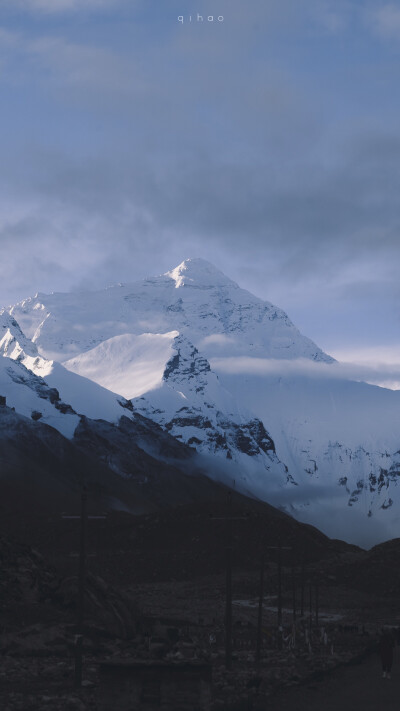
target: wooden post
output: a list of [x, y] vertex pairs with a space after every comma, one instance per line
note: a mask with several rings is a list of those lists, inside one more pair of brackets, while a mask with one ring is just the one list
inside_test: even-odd
[[264, 549], [263, 547], [261, 558], [260, 576], [259, 585], [259, 603], [258, 612], [257, 635], [256, 662], [259, 663], [261, 658], [262, 640], [262, 630], [263, 608], [264, 586], [264, 578], [265, 556]]
[[80, 527], [78, 577], [77, 606], [77, 618], [75, 642], [75, 669], [74, 673], [75, 687], [80, 688], [82, 681], [83, 650], [84, 603], [85, 593], [85, 583], [86, 561], [87, 556], [86, 551], [86, 527], [88, 519], [94, 519], [103, 520], [107, 518], [107, 515], [87, 515], [87, 488], [85, 485], [82, 490], [81, 501], [81, 511], [80, 515], [63, 513], [61, 518], [65, 520], [74, 519], [80, 520]]
[[282, 586], [282, 550], [292, 550], [292, 547], [282, 547], [280, 538], [278, 538], [278, 546], [267, 546], [268, 549], [278, 549], [278, 598], [277, 605], [278, 641], [278, 648], [281, 649], [282, 647]]
[[78, 572], [78, 589], [77, 612], [77, 632], [75, 642], [75, 687], [80, 687], [82, 682], [83, 635], [84, 604], [85, 586], [85, 569], [86, 547], [86, 528], [87, 506], [87, 491], [85, 486], [82, 491], [81, 504], [80, 529], [79, 569]]
[[305, 573], [305, 558], [303, 553], [301, 572], [301, 602], [300, 600], [301, 609], [300, 613], [302, 618], [304, 617], [304, 601]]
[[281, 542], [279, 539], [278, 546], [278, 611], [278, 627], [281, 628], [282, 624], [282, 553]]
[[210, 518], [214, 520], [222, 520], [227, 521], [228, 526], [226, 552], [226, 594], [225, 617], [225, 651], [226, 669], [232, 669], [232, 562], [233, 540], [233, 520], [248, 520], [248, 516], [232, 516], [232, 492], [228, 491], [228, 515], [219, 517], [210, 515]]
[[226, 553], [227, 553], [226, 560], [226, 636], [226, 648], [225, 652], [226, 662], [226, 669], [232, 669], [232, 557], [233, 535], [232, 506], [232, 493], [228, 492], [228, 537]]
[[278, 650], [282, 649], [282, 637], [283, 633], [282, 624], [282, 551], [281, 542], [279, 538], [278, 545], [278, 604], [277, 608], [278, 636]]
[[296, 584], [295, 575], [294, 562], [292, 562], [292, 597], [293, 617], [293, 623], [297, 622], [296, 621]]

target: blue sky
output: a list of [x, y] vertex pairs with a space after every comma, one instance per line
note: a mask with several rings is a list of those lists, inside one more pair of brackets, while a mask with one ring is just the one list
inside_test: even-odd
[[[208, 259], [244, 287], [285, 309], [299, 328], [327, 351], [351, 359], [400, 362], [399, 307], [400, 207], [400, 4], [374, 0], [362, 3], [345, 0], [251, 0], [249, 8], [240, 0], [2, 0], [0, 11], [0, 146], [3, 168], [0, 178], [0, 302], [7, 305], [39, 291], [91, 289], [122, 281], [127, 282], [170, 269], [190, 255]], [[225, 17], [223, 22], [188, 22], [199, 14]]]

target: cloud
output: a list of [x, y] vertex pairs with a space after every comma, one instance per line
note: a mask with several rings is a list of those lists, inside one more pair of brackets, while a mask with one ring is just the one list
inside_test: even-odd
[[370, 349], [368, 362], [361, 363], [357, 362], [346, 362], [322, 363], [303, 358], [290, 360], [278, 359], [269, 359], [246, 357], [217, 357], [210, 360], [211, 367], [217, 372], [240, 375], [283, 376], [289, 377], [304, 376], [308, 378], [324, 378], [340, 380], [353, 380], [367, 383], [400, 391], [400, 348], [391, 351], [398, 356], [397, 362], [379, 362], [379, 356]]
[[45, 210], [41, 201], [33, 201], [23, 204], [11, 201], [0, 203], [0, 240], [2, 247], [2, 259], [0, 265], [0, 280], [7, 289], [2, 293], [3, 303], [10, 303], [17, 297], [33, 295], [27, 284], [26, 274], [30, 273], [30, 284], [42, 285], [43, 289], [49, 291], [68, 288], [72, 272], [76, 269], [78, 255], [81, 270], [95, 270], [102, 258], [96, 253], [96, 244], [94, 235], [95, 225], [78, 225], [79, 217], [66, 213], [62, 215], [58, 209], [48, 203]]
[[390, 345], [381, 345], [358, 347], [347, 347], [336, 349], [331, 355], [340, 362], [349, 362], [358, 363], [363, 365], [370, 366], [377, 362], [384, 366], [391, 367], [395, 367], [395, 364], [400, 362], [400, 343]]
[[54, 14], [66, 12], [76, 11], [80, 12], [88, 10], [107, 9], [111, 10], [115, 9], [121, 4], [122, 0], [6, 0], [5, 4], [17, 8], [28, 11]]
[[348, 26], [352, 8], [351, 3], [347, 2], [337, 2], [339, 1], [332, 2], [329, 0], [319, 0], [319, 2], [314, 6], [312, 16], [317, 27], [321, 27], [328, 34], [336, 35], [344, 31]]
[[41, 81], [46, 81], [65, 90], [74, 89], [90, 90], [103, 98], [111, 93], [115, 95], [134, 94], [137, 86], [134, 67], [129, 67], [123, 59], [108, 49], [70, 42], [60, 37], [43, 37], [23, 43], [23, 51], [30, 56], [30, 60], [36, 62], [41, 76]]
[[32, 36], [26, 33], [11, 31], [0, 28], [0, 52], [3, 60], [2, 79], [14, 84], [23, 85], [28, 73], [32, 83], [48, 92], [48, 88], [59, 90], [63, 103], [72, 99], [75, 103], [78, 97], [81, 106], [97, 103], [97, 110], [101, 109], [99, 103], [105, 107], [112, 97], [113, 101], [139, 98], [139, 94], [150, 90], [150, 86], [146, 84], [140, 76], [139, 63], [131, 61], [110, 48], [73, 41], [58, 35], [46, 35]]
[[390, 4], [386, 4], [376, 10], [368, 12], [368, 21], [371, 28], [374, 32], [384, 39], [400, 39], [400, 8], [398, 5]]
[[[393, 92], [380, 90], [387, 78], [387, 64], [368, 57], [375, 70], [370, 72], [351, 37], [351, 62], [344, 42], [339, 53], [336, 37], [350, 27], [355, 3], [306, 0], [255, 0], [245, 9], [241, 0], [221, 0], [219, 6], [227, 21], [220, 27], [178, 26], [171, 6], [148, 2], [145, 11], [128, 23], [116, 12], [107, 32], [103, 23], [90, 23], [90, 42], [82, 39], [87, 29], [73, 18], [49, 32], [50, 21], [45, 12], [118, 7], [120, 2], [25, 1], [24, 7], [39, 10], [34, 21], [9, 24], [19, 31], [0, 30], [1, 75], [4, 91], [13, 87], [2, 107], [3, 154], [9, 168], [0, 181], [1, 194], [10, 196], [10, 216], [3, 228], [14, 234], [15, 246], [24, 244], [37, 268], [30, 276], [26, 258], [24, 277], [10, 241], [5, 243], [9, 291], [25, 283], [25, 293], [47, 289], [58, 272], [62, 289], [130, 280], [170, 269], [193, 253], [212, 261], [244, 287], [283, 306], [315, 312], [314, 321], [328, 322], [321, 312], [342, 300], [342, 318], [357, 302], [366, 322], [376, 303], [387, 304], [384, 319], [395, 313], [398, 292], [396, 268], [399, 258], [400, 135]], [[49, 249], [35, 248], [21, 235], [29, 226]], [[210, 1], [190, 1], [184, 6], [206, 14]], [[11, 207], [19, 204], [20, 215], [11, 214]], [[74, 249], [83, 256], [73, 264]], [[317, 340], [319, 331], [305, 331]], [[351, 325], [361, 323], [357, 313]], [[88, 257], [93, 250], [93, 268]]]
[[200, 346], [201, 348], [210, 345], [214, 345], [224, 347], [222, 346], [230, 345], [236, 342], [234, 338], [223, 334], [213, 334], [206, 337], [201, 341]]

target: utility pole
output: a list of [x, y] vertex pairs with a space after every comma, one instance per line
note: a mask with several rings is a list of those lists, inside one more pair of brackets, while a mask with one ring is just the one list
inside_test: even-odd
[[292, 550], [292, 547], [282, 547], [280, 538], [278, 538], [278, 546], [267, 546], [268, 549], [278, 551], [278, 591], [277, 612], [278, 632], [279, 630], [278, 645], [280, 649], [282, 645], [282, 550]]
[[294, 561], [292, 561], [292, 597], [293, 617], [293, 623], [297, 622], [296, 621], [296, 583], [295, 574]]
[[232, 492], [229, 492], [228, 497], [228, 515], [227, 519], [228, 531], [228, 538], [226, 550], [226, 608], [225, 612], [226, 622], [226, 669], [232, 669], [232, 559], [233, 537], [232, 503]]
[[302, 618], [304, 617], [304, 595], [305, 589], [304, 591], [305, 585], [305, 557], [303, 552], [302, 562], [301, 573], [301, 602], [300, 600], [301, 609], [300, 613]]
[[75, 687], [78, 688], [82, 685], [83, 650], [84, 612], [85, 585], [86, 563], [86, 528], [88, 519], [106, 519], [106, 515], [87, 516], [87, 487], [83, 486], [81, 497], [81, 510], [80, 515], [73, 515], [63, 514], [62, 519], [80, 519], [80, 525], [79, 553], [78, 574], [77, 614], [75, 642], [75, 671], [74, 673]]
[[80, 688], [82, 680], [82, 666], [83, 644], [83, 629], [84, 607], [85, 581], [86, 532], [87, 514], [87, 491], [85, 486], [82, 491], [81, 502], [80, 533], [79, 562], [78, 577], [78, 594], [77, 617], [77, 629], [75, 655], [75, 686]]
[[316, 625], [318, 629], [319, 623], [319, 585], [317, 581], [315, 584], [315, 609]]
[[232, 667], [232, 562], [233, 540], [233, 520], [247, 520], [249, 516], [232, 516], [232, 491], [228, 491], [228, 516], [209, 516], [213, 520], [223, 520], [227, 522], [226, 568], [226, 593], [225, 616], [225, 658], [226, 668], [230, 670]]
[[279, 538], [278, 547], [278, 627], [280, 631], [282, 628], [282, 551], [281, 542]]
[[263, 609], [264, 587], [264, 578], [265, 556], [264, 548], [263, 546], [261, 554], [260, 581], [259, 579], [259, 601], [258, 612], [257, 635], [256, 658], [256, 662], [259, 663], [261, 658], [262, 636], [262, 625]]
[[312, 584], [310, 581], [309, 586], [309, 628], [310, 634], [311, 636], [312, 624]]

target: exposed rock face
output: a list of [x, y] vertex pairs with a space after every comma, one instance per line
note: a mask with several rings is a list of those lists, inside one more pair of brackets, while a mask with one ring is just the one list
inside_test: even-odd
[[[262, 422], [244, 408], [239, 407], [228, 391], [222, 387], [216, 374], [212, 372], [209, 362], [194, 345], [182, 336], [174, 338], [173, 353], [164, 370], [162, 387], [133, 400], [135, 410], [156, 421], [168, 432], [176, 438], [203, 453], [217, 455], [217, 463], [233, 461], [247, 469], [246, 459], [250, 458], [256, 462], [260, 472], [271, 473], [279, 484], [287, 483], [287, 470], [277, 457], [273, 440], [268, 434]], [[247, 487], [246, 475], [238, 473], [238, 486]]]
[[333, 362], [332, 358], [299, 332], [284, 311], [243, 289], [204, 259], [188, 259], [169, 272], [156, 277], [151, 277], [135, 284], [122, 284], [103, 291], [83, 294], [38, 294], [12, 307], [10, 313], [17, 321], [28, 338], [33, 340], [42, 355], [63, 362], [79, 353], [87, 352], [106, 340], [122, 334], [144, 334], [144, 324], [149, 324], [148, 332], [161, 334], [175, 330], [185, 335], [197, 346], [202, 339], [210, 337], [207, 355], [216, 354], [223, 334], [228, 340], [231, 352], [281, 358], [305, 357], [318, 362]]
[[[3, 365], [0, 392], [17, 411], [51, 425], [71, 439], [81, 416], [117, 424], [122, 415], [132, 419], [135, 411], [153, 420], [166, 433], [198, 452], [209, 476], [268, 501], [318, 526], [331, 536], [343, 536], [366, 546], [395, 534], [400, 503], [399, 472], [400, 393], [343, 378], [334, 360], [300, 332], [281, 309], [248, 293], [206, 261], [191, 258], [165, 274], [134, 284], [121, 285], [95, 293], [37, 295], [1, 313], [0, 350], [19, 370]], [[23, 367], [43, 378], [45, 384], [30, 380]], [[128, 469], [120, 456], [115, 471]]]
[[189, 502], [214, 498], [219, 491], [218, 487], [203, 474], [192, 449], [179, 442], [153, 422], [135, 413], [132, 418], [122, 417], [118, 426], [109, 422], [82, 417], [72, 440], [68, 440], [53, 428], [38, 420], [21, 416], [5, 404], [0, 409], [0, 513], [4, 522], [14, 530], [18, 530], [32, 510], [52, 515], [65, 511], [68, 506], [76, 506], [84, 483], [88, 489], [91, 500], [97, 507], [126, 510], [134, 513], [142, 513]]

